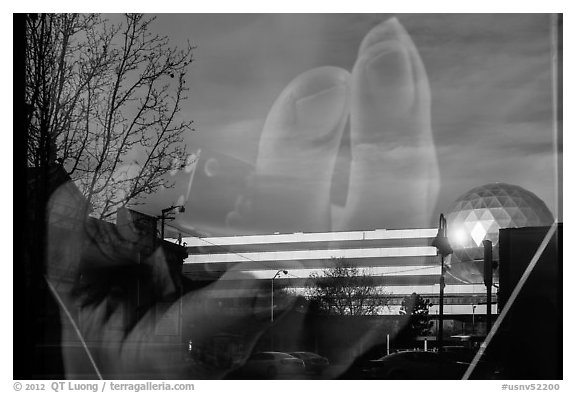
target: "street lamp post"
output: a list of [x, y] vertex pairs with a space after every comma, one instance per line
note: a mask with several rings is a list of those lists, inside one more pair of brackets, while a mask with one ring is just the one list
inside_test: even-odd
[[179, 209], [176, 211], [180, 213], [185, 212], [185, 207], [181, 205], [174, 205], [167, 208], [161, 210], [161, 239], [164, 240], [165, 234], [165, 220], [168, 219], [172, 219], [176, 217], [170, 215], [174, 209]]
[[441, 214], [439, 220], [439, 226], [437, 235], [433, 241], [432, 246], [436, 247], [441, 257], [440, 293], [439, 296], [439, 311], [438, 320], [437, 339], [439, 352], [443, 347], [443, 333], [444, 305], [445, 270], [445, 265], [444, 260], [446, 256], [450, 255], [453, 251], [449, 243], [447, 236], [447, 225], [446, 220], [443, 214]]
[[271, 311], [270, 318], [271, 324], [274, 320], [274, 280], [282, 273], [285, 275], [289, 274], [287, 270], [278, 270], [271, 280]]
[[476, 305], [472, 305], [472, 326], [473, 324], [472, 334], [475, 335], [475, 313]]
[[271, 297], [270, 318], [271, 325], [270, 334], [270, 349], [273, 350], [274, 348], [274, 333], [273, 329], [274, 315], [274, 280], [282, 273], [285, 275], [289, 274], [287, 270], [278, 270], [272, 278], [271, 281]]
[[443, 332], [444, 310], [444, 298], [445, 276], [445, 272], [444, 257], [445, 256], [441, 255], [441, 271], [440, 282], [439, 305], [439, 324], [437, 333], [438, 335], [437, 339], [439, 351], [443, 348]]

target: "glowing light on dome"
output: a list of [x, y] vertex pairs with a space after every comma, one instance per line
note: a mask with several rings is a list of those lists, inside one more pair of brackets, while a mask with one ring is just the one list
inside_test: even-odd
[[550, 211], [542, 200], [531, 192], [519, 186], [502, 183], [493, 183], [471, 189], [456, 200], [447, 216], [448, 227], [451, 232], [450, 237], [453, 242], [454, 255], [452, 273], [469, 282], [482, 282], [482, 273], [478, 271], [483, 257], [483, 239], [492, 241], [494, 259], [498, 260], [499, 256], [498, 249], [499, 229], [538, 226], [548, 226], [552, 224], [554, 219]]
[[449, 237], [451, 242], [455, 245], [464, 245], [467, 239], [467, 233], [465, 229], [460, 227], [456, 228], [450, 232]]

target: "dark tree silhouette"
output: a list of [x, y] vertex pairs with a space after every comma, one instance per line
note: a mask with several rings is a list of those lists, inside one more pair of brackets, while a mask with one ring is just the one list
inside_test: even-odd
[[428, 319], [429, 309], [432, 305], [430, 300], [422, 298], [418, 293], [413, 293], [405, 297], [402, 301], [399, 313], [402, 315], [408, 315], [409, 317], [408, 322], [405, 328], [405, 334], [410, 337], [421, 336], [425, 336], [430, 334], [430, 330], [433, 324], [433, 322]]
[[24, 124], [28, 145], [28, 166], [37, 169], [60, 163], [93, 208], [93, 214], [101, 218], [108, 218], [128, 203], [135, 204], [143, 195], [157, 191], [160, 186], [172, 186], [166, 183], [165, 174], [186, 159], [186, 147], [183, 143], [184, 132], [191, 130], [191, 121], [180, 117], [181, 104], [186, 98], [185, 78], [187, 67], [192, 60], [192, 48], [189, 44], [185, 49], [171, 48], [168, 38], [151, 34], [148, 29], [152, 21], [139, 14], [126, 14], [122, 23], [113, 24], [98, 15], [58, 14], [31, 14], [26, 16], [25, 101], [26, 113]]
[[321, 274], [314, 273], [310, 275], [310, 283], [307, 289], [306, 297], [314, 310], [320, 313], [342, 315], [376, 315], [382, 312], [383, 308], [387, 306], [390, 300], [390, 296], [375, 284], [374, 277], [341, 259], [334, 259], [334, 266], [323, 270]]

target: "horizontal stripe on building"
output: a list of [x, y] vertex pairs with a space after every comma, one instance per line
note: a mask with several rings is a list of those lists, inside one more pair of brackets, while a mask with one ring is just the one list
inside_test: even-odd
[[[337, 262], [335, 259], [328, 258], [324, 259], [296, 260], [286, 260], [280, 261], [276, 260], [256, 261], [218, 262], [186, 262], [183, 266], [183, 274], [189, 274], [199, 272], [213, 272], [211, 273], [225, 272], [230, 270], [249, 271], [260, 269], [274, 270], [287, 269], [285, 270], [306, 269], [324, 269], [334, 267]], [[414, 257], [360, 258], [346, 258], [346, 263], [356, 267], [414, 266], [421, 266], [426, 265], [433, 266], [439, 264], [438, 257]]]
[[437, 229], [408, 229], [394, 230], [379, 229], [371, 231], [329, 232], [307, 233], [274, 234], [220, 237], [208, 237], [204, 238], [190, 237], [181, 239], [190, 247], [231, 246], [264, 244], [262, 245], [295, 243], [343, 242], [348, 241], [364, 241], [402, 239], [427, 238], [434, 238], [437, 233]]
[[253, 261], [255, 262], [278, 261], [295, 261], [331, 259], [336, 259], [340, 258], [347, 259], [374, 258], [412, 257], [433, 256], [437, 256], [437, 249], [433, 247], [395, 247], [393, 248], [367, 248], [345, 249], [311, 250], [285, 251], [275, 251], [252, 253], [205, 254], [197, 254], [189, 255], [183, 264], [198, 263], [239, 262]]
[[[288, 243], [253, 244], [229, 246], [211, 245], [195, 247], [187, 247], [187, 251], [189, 255], [206, 254], [246, 253], [257, 253], [273, 251], [292, 251], [338, 249], [349, 249], [358, 248], [360, 242], [347, 240], [346, 241], [332, 242]], [[362, 248], [383, 248], [406, 247], [422, 247], [431, 246], [433, 238], [408, 238], [406, 239], [374, 240], [362, 242]]]
[[[424, 275], [420, 276], [412, 275], [391, 275], [389, 276], [368, 276], [370, 285], [375, 285], [384, 287], [426, 285], [434, 285], [439, 283], [440, 279], [440, 275]], [[280, 288], [296, 287], [301, 288], [317, 283], [327, 282], [325, 278], [320, 278], [316, 279], [310, 278], [289, 278], [291, 279], [275, 280], [274, 285]], [[228, 289], [246, 287], [246, 280], [225, 279], [218, 281], [218, 287]], [[264, 287], [270, 286], [270, 279], [254, 279], [248, 278], [251, 286]], [[346, 278], [346, 285], [362, 285], [364, 279], [361, 277]], [[195, 282], [201, 285], [207, 285], [213, 281], [207, 278], [203, 279], [198, 277], [189, 277]], [[445, 276], [446, 285], [459, 284], [459, 281], [449, 276]]]

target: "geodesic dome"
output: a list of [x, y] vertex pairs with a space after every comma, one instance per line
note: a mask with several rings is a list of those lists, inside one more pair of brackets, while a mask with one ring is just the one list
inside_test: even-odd
[[498, 260], [499, 229], [551, 225], [554, 219], [552, 214], [543, 201], [531, 192], [519, 186], [502, 183], [493, 183], [471, 189], [456, 200], [447, 216], [447, 222], [448, 236], [454, 252], [450, 265], [452, 273], [467, 282], [482, 282], [482, 272], [481, 267], [484, 254], [482, 240], [491, 240], [493, 247], [493, 260]]

